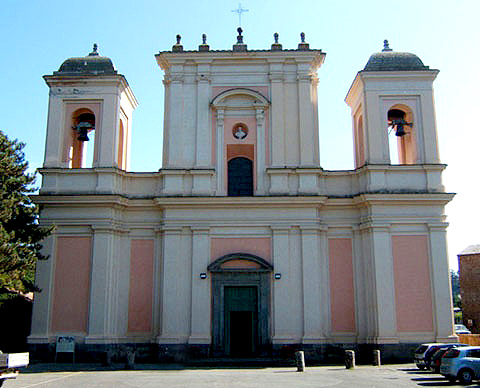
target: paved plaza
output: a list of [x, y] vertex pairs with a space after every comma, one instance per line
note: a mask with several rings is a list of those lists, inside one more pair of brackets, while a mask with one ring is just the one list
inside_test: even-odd
[[137, 369], [129, 371], [83, 364], [74, 367], [64, 364], [37, 364], [25, 369], [16, 380], [6, 381], [4, 388], [33, 388], [50, 387], [54, 388], [87, 387], [139, 387], [144, 388], [157, 387], [208, 388], [239, 387], [246, 388], [255, 387], [270, 388], [337, 387], [454, 387], [459, 385], [451, 384], [440, 375], [418, 370], [413, 364], [389, 365], [380, 367], [366, 366], [358, 366], [352, 371], [340, 366], [307, 367], [306, 372], [296, 372], [295, 368], [284, 367], [280, 368], [206, 368], [175, 366], [138, 365]]

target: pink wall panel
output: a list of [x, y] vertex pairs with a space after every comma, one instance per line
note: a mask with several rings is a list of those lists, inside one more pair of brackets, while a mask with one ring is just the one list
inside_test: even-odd
[[213, 261], [224, 255], [231, 253], [249, 253], [258, 256], [267, 261], [271, 261], [271, 238], [253, 238], [250, 237], [246, 238], [211, 238], [211, 261]]
[[355, 332], [356, 328], [355, 323], [355, 307], [354, 292], [353, 269], [352, 240], [349, 238], [330, 238], [328, 243], [329, 251], [330, 292], [331, 296], [331, 324], [333, 332]]
[[63, 332], [78, 332], [85, 333], [87, 329], [89, 302], [91, 258], [91, 237], [58, 237], [56, 243], [55, 272], [54, 279], [53, 302], [51, 329], [54, 333]]
[[154, 241], [150, 239], [131, 240], [130, 277], [129, 299], [128, 322], [128, 332], [150, 332], [152, 328], [152, 305], [153, 299], [154, 245]]
[[397, 330], [400, 332], [412, 332], [433, 331], [433, 314], [429, 264], [428, 243], [427, 236], [411, 235], [413, 236], [393, 236], [392, 241], [394, 265], [395, 294], [397, 323]]

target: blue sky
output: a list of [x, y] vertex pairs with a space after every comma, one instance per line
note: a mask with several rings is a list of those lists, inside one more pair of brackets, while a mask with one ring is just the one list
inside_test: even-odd
[[[477, 66], [480, 61], [478, 16], [480, 12], [480, 0], [423, 0], [394, 2], [373, 0], [353, 1], [322, 1], [242, 0], [241, 5], [248, 10], [242, 17], [244, 40], [250, 49], [266, 49], [273, 41], [273, 33], [278, 31], [283, 48], [296, 48], [303, 30], [311, 48], [319, 48], [328, 54], [319, 74], [319, 110], [321, 166], [326, 169], [353, 169], [353, 159], [350, 110], [343, 100], [357, 71], [361, 70], [372, 53], [381, 50], [384, 39], [388, 39], [393, 50], [413, 52], [427, 65], [441, 71], [434, 85], [440, 146], [442, 161], [449, 165], [443, 176], [447, 189], [458, 194], [447, 208], [449, 227], [449, 255], [452, 268], [456, 268], [456, 254], [470, 244], [480, 244], [480, 235], [478, 231], [480, 180], [478, 176], [480, 136], [479, 122], [476, 118], [478, 89], [480, 85]], [[163, 1], [87, 0], [80, 2], [49, 0], [2, 0], [0, 15], [1, 52], [0, 79], [2, 84], [0, 126], [11, 138], [17, 138], [27, 143], [26, 156], [33, 169], [41, 166], [43, 159], [48, 100], [48, 89], [41, 76], [55, 71], [66, 58], [89, 54], [94, 42], [98, 43], [100, 54], [111, 57], [119, 73], [125, 75], [140, 104], [133, 119], [131, 170], [136, 171], [157, 171], [161, 166], [163, 111], [163, 74], [156, 64], [153, 54], [172, 48], [176, 34], [181, 34], [185, 49], [195, 49], [201, 42], [201, 34], [206, 32], [211, 49], [229, 49], [236, 40], [238, 17], [232, 10], [238, 7], [238, 1]]]

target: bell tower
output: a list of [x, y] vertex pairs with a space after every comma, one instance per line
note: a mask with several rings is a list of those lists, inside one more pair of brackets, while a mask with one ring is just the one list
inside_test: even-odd
[[99, 55], [96, 43], [91, 53], [86, 56], [67, 59], [53, 75], [43, 76], [50, 89], [49, 98], [49, 107], [44, 168], [64, 168], [113, 167], [128, 171], [131, 121], [133, 110], [137, 107], [137, 102], [124, 76], [117, 73], [110, 59]]
[[[385, 39], [383, 50], [372, 55], [363, 70], [358, 73], [346, 97], [347, 104], [351, 107], [354, 132], [355, 167], [359, 168], [365, 165], [390, 165], [397, 159], [400, 165], [440, 164], [439, 157], [433, 95], [433, 82], [439, 72], [424, 65], [418, 56], [410, 53], [393, 51]], [[397, 140], [389, 141], [389, 136], [395, 136]]]

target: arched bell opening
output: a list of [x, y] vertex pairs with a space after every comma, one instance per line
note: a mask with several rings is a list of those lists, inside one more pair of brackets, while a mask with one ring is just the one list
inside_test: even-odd
[[255, 357], [268, 355], [271, 350], [270, 319], [270, 283], [273, 266], [262, 258], [254, 255], [242, 253], [234, 253], [220, 257], [208, 266], [212, 279], [212, 350], [213, 356], [222, 357]]
[[70, 132], [68, 150], [68, 164], [70, 168], [83, 168], [92, 166], [94, 158], [96, 118], [94, 114], [90, 109], [82, 108], [73, 112], [71, 119], [71, 124], [72, 131]]
[[403, 104], [398, 104], [391, 106], [387, 113], [387, 125], [389, 136], [389, 147], [391, 164], [415, 164], [417, 159], [417, 142], [415, 136], [414, 124], [413, 119], [413, 114], [411, 108]]

